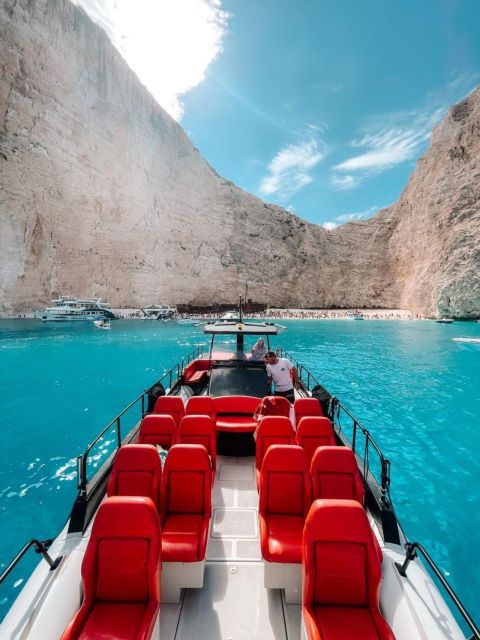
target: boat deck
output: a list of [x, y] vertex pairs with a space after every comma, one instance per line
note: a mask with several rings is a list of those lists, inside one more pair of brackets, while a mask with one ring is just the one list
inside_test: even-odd
[[258, 496], [255, 479], [255, 458], [234, 458], [219, 456], [217, 460], [217, 471], [213, 492], [211, 524], [207, 549], [204, 585], [202, 589], [185, 589], [180, 604], [161, 604], [160, 623], [161, 638], [168, 640], [190, 640], [195, 637], [213, 640], [251, 640], [256, 638], [264, 640], [300, 640], [300, 606], [286, 604], [281, 590], [273, 589], [267, 590], [263, 585], [263, 569], [261, 557], [258, 518]]

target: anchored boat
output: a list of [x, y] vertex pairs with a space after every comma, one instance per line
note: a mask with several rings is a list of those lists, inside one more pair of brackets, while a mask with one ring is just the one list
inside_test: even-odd
[[[281, 327], [269, 322], [244, 322], [240, 312], [239, 320], [207, 323], [203, 332], [211, 339], [209, 350], [196, 349], [132, 402], [101, 431], [78, 459], [78, 494], [64, 529], [53, 540], [28, 542], [0, 576], [1, 583], [33, 546], [43, 557], [7, 615], [0, 629], [1, 638], [21, 639], [125, 638], [275, 640], [359, 638], [410, 640], [452, 640], [465, 638], [445, 599], [457, 610], [477, 640], [480, 632], [424, 546], [408, 539], [398, 520], [390, 496], [390, 465], [369, 433], [338, 399], [330, 395], [312, 373], [292, 356], [277, 348], [278, 355], [294, 364], [299, 378], [293, 406], [284, 398], [272, 397], [266, 363], [250, 358], [251, 345], [261, 336], [270, 350]], [[111, 439], [115, 444], [101, 467], [97, 468], [98, 448]], [[430, 573], [438, 578], [438, 589]]]
[[62, 296], [52, 302], [52, 306], [48, 307], [43, 311], [35, 312], [34, 317], [45, 322], [88, 321], [117, 318], [111, 310], [110, 304], [100, 299], [81, 299], [68, 296]]

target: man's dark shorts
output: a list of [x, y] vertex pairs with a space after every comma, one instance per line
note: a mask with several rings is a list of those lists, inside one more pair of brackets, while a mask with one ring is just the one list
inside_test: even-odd
[[285, 397], [292, 404], [294, 403], [295, 399], [294, 393], [294, 389], [293, 388], [286, 391], [275, 391], [274, 395], [277, 396]]

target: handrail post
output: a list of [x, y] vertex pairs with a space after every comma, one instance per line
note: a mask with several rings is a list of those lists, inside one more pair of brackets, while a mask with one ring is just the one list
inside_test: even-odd
[[353, 422], [353, 426], [352, 443], [352, 450], [355, 454], [356, 438], [357, 426], [357, 422], [354, 418]]
[[406, 577], [406, 571], [411, 561], [415, 559], [417, 556], [415, 543], [411, 543], [407, 542], [405, 545], [406, 552], [406, 556], [404, 561], [402, 565], [399, 563], [395, 563], [397, 568], [399, 572], [402, 577]]
[[121, 421], [120, 417], [117, 417], [116, 419], [117, 439], [117, 448], [120, 448], [122, 444], [121, 431]]
[[142, 419], [143, 419], [145, 412], [145, 393], [143, 393], [141, 397], [141, 413]]
[[387, 497], [389, 493], [390, 477], [390, 461], [382, 457], [381, 460], [382, 465], [381, 478], [382, 503], [385, 505], [387, 504]]

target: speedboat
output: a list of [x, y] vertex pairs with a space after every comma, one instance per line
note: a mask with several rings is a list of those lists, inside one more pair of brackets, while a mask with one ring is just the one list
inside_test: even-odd
[[456, 338], [453, 338], [453, 341], [459, 346], [474, 350], [480, 349], [480, 338], [468, 337], [460, 337]]
[[43, 556], [0, 626], [0, 636], [5, 639], [142, 638], [219, 640], [365, 638], [408, 640], [465, 640], [456, 618], [462, 618], [477, 640], [480, 632], [428, 551], [420, 542], [409, 539], [398, 520], [390, 494], [390, 464], [370, 434], [337, 397], [332, 396], [307, 368], [279, 347], [276, 352], [295, 366], [299, 377], [294, 404], [271, 394], [265, 362], [254, 362], [246, 358], [251, 344], [261, 336], [270, 351], [281, 328], [270, 322], [245, 322], [240, 314], [239, 321], [215, 321], [203, 326], [210, 348], [197, 347], [110, 421], [78, 458], [78, 493], [64, 527], [53, 541], [30, 540], [4, 569], [0, 584], [33, 548]]
[[454, 322], [453, 318], [445, 317], [440, 317], [436, 319], [436, 323], [447, 324], [451, 324]]
[[82, 299], [69, 296], [62, 296], [52, 302], [52, 306], [48, 307], [43, 311], [35, 312], [34, 317], [45, 322], [87, 321], [106, 319], [113, 319], [116, 317], [112, 311], [110, 304], [100, 299], [88, 298]]

